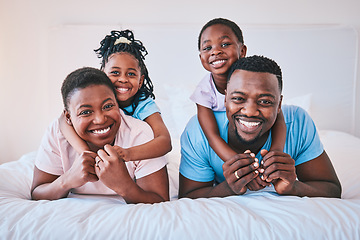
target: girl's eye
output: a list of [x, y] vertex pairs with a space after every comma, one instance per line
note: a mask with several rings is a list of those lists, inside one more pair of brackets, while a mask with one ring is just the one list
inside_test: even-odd
[[129, 72], [128, 75], [131, 76], [136, 76], [136, 74], [132, 72]]
[[80, 117], [81, 115], [84, 116], [88, 115], [92, 112], [89, 110], [84, 110], [79, 113]]
[[110, 74], [113, 75], [118, 75], [120, 73], [117, 71], [111, 71]]

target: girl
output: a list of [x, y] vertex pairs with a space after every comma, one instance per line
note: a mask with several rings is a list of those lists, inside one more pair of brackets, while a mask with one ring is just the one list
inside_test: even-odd
[[[134, 39], [133, 31], [128, 30], [123, 31], [111, 31], [111, 34], [106, 36], [100, 43], [100, 47], [95, 51], [102, 60], [101, 68], [111, 80], [116, 90], [116, 96], [120, 107], [126, 114], [147, 122], [153, 130], [154, 136], [153, 140], [145, 144], [125, 149], [120, 147], [116, 147], [117, 152], [124, 161], [133, 161], [140, 160], [162, 156], [171, 151], [171, 142], [170, 135], [161, 117], [160, 112], [154, 101], [153, 86], [148, 74], [144, 61], [147, 51], [141, 41]], [[76, 135], [72, 127], [68, 126], [65, 122], [64, 117], [62, 117], [61, 124], [61, 130], [68, 141], [79, 153], [88, 150], [88, 146]]]
[[168, 181], [166, 166], [166, 160], [162, 157], [153, 159], [149, 161], [123, 162], [112, 145], [129, 146], [137, 145], [152, 140], [152, 132], [148, 125], [141, 121], [126, 115], [119, 109], [113, 84], [103, 71], [92, 68], [82, 68], [70, 73], [64, 81], [61, 89], [64, 106], [64, 115], [67, 121], [73, 128], [81, 140], [88, 144], [89, 151], [85, 151], [79, 154], [69, 144], [59, 130], [59, 121], [54, 121], [50, 126], [42, 141], [36, 157], [32, 189], [32, 198], [37, 200], [42, 199], [52, 200], [67, 197], [70, 192], [81, 194], [92, 194], [119, 195], [128, 203], [155, 203], [169, 200]]
[[[197, 104], [198, 119], [204, 133], [208, 140], [210, 145], [219, 157], [224, 161], [237, 154], [220, 136], [217, 124], [214, 116], [213, 111], [225, 111], [224, 101], [225, 99], [225, 91], [227, 83], [228, 72], [232, 64], [238, 59], [246, 56], [247, 47], [244, 44], [242, 32], [237, 24], [229, 20], [221, 18], [216, 18], [204, 25], [200, 32], [198, 39], [198, 45], [200, 59], [203, 66], [210, 74], [206, 75], [196, 88], [190, 98]], [[272, 145], [270, 150], [276, 150], [283, 151], [286, 137], [286, 127], [282, 111], [278, 116], [272, 130], [273, 134], [273, 138]], [[254, 156], [254, 153], [246, 152]]]

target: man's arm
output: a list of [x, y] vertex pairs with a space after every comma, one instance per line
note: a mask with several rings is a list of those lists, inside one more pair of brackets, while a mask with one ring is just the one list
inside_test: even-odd
[[313, 197], [332, 197], [341, 198], [341, 185], [329, 158], [325, 151], [321, 155], [307, 162], [300, 164], [295, 167], [293, 159], [287, 154], [280, 152], [273, 152], [265, 153], [263, 166], [265, 170], [263, 175], [267, 182], [271, 182], [274, 186], [276, 191], [280, 194], [287, 195], [294, 195], [302, 197], [304, 196]]
[[213, 185], [213, 181], [209, 182], [200, 182], [191, 180], [185, 177], [180, 173], [179, 176], [179, 198], [185, 197], [194, 198], [198, 198], [205, 197], [203, 198], [216, 197], [224, 197], [234, 195], [240, 195], [246, 193], [246, 185], [252, 180], [258, 176], [258, 172], [254, 170], [256, 170], [259, 166], [258, 162], [255, 162], [253, 157], [250, 156], [250, 154], [237, 154], [223, 164], [223, 170], [224, 176], [226, 180], [219, 184], [215, 186]]

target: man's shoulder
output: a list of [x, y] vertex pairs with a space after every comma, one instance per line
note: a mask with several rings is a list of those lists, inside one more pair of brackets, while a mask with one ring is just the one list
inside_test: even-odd
[[292, 105], [283, 105], [282, 108], [282, 110], [284, 117], [286, 123], [291, 122], [297, 119], [302, 119], [300, 118], [308, 117], [307, 111], [302, 108], [298, 106]]

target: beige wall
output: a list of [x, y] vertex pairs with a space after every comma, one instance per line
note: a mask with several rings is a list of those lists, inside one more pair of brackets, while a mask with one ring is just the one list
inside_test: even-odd
[[[53, 93], [48, 91], [52, 73], [48, 71], [48, 61], [56, 57], [49, 50], [52, 43], [48, 41], [49, 31], [55, 27], [70, 24], [115, 25], [138, 24], [194, 24], [201, 26], [207, 21], [215, 17], [225, 17], [236, 21], [239, 25], [264, 24], [303, 24], [315, 25], [324, 24], [340, 24], [353, 26], [360, 35], [360, 1], [356, 0], [334, 1], [323, 0], [313, 1], [283, 1], [275, 0], [243, 1], [197, 1], [147, 1], [143, 0], [135, 1], [96, 1], [92, 0], [84, 1], [60, 1], [38, 0], [30, 1], [8, 0], [0, 0], [0, 109], [1, 113], [0, 122], [0, 163], [17, 159], [23, 154], [37, 149], [45, 129], [49, 123], [57, 115], [49, 114], [51, 107], [47, 100]], [[356, 125], [355, 134], [360, 137], [360, 126]], [[360, 86], [360, 79], [357, 75], [358, 89]], [[358, 73], [360, 68], [357, 62]]]

